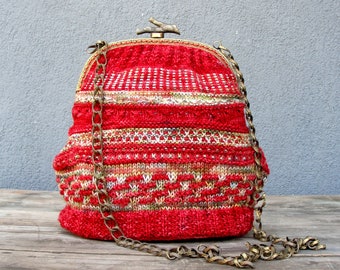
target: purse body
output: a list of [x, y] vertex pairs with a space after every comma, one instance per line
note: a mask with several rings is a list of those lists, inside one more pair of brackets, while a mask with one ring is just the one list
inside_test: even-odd
[[[109, 196], [113, 215], [122, 232], [129, 238], [152, 241], [243, 236], [252, 228], [257, 186], [255, 152], [245, 114], [247, 104], [239, 85], [239, 80], [233, 66], [223, 54], [214, 48], [198, 42], [170, 39], [136, 39], [112, 43], [107, 46], [106, 53], [107, 60], [103, 86], [102, 132], [103, 160], [107, 192]], [[55, 158], [53, 164], [59, 189], [67, 204], [59, 216], [60, 224], [66, 229], [82, 237], [109, 240], [113, 237], [104, 223], [99, 209], [100, 203], [95, 193], [97, 188], [93, 180], [92, 130], [93, 116], [92, 108], [95, 76], [97, 64], [95, 53], [86, 63], [79, 80], [72, 112], [73, 124], [69, 130], [67, 143]], [[263, 175], [269, 174], [269, 170], [262, 151], [261, 165]]]

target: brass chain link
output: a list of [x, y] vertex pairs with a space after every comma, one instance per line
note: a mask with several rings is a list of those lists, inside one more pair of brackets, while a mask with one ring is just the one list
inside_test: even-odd
[[[253, 226], [254, 238], [263, 242], [271, 242], [270, 246], [247, 243], [248, 252], [243, 253], [238, 256], [225, 256], [220, 254], [220, 248], [214, 245], [211, 246], [201, 245], [196, 248], [189, 248], [183, 245], [174, 248], [166, 249], [159, 246], [143, 242], [125, 237], [113, 215], [112, 204], [107, 189], [104, 168], [103, 139], [102, 125], [103, 121], [104, 86], [107, 60], [106, 53], [107, 43], [103, 41], [99, 41], [94, 45], [87, 48], [93, 50], [89, 53], [95, 53], [96, 65], [94, 81], [94, 87], [92, 107], [92, 150], [93, 172], [93, 179], [96, 189], [95, 193], [98, 200], [99, 210], [105, 224], [117, 245], [127, 248], [144, 252], [157, 256], [165, 257], [171, 260], [178, 259], [182, 257], [197, 258], [204, 258], [207, 262], [233, 266], [240, 268], [252, 268], [254, 262], [259, 259], [266, 260], [282, 259], [290, 257], [301, 249], [310, 249], [314, 250], [325, 249], [325, 245], [321, 245], [317, 239], [312, 237], [289, 239], [283, 239], [276, 236], [266, 234], [262, 229], [262, 224], [261, 220], [263, 208], [266, 202], [263, 188], [265, 177], [261, 163], [262, 156], [258, 141], [255, 135], [255, 129], [243, 77], [236, 62], [228, 49], [227, 49], [220, 44], [217, 49], [222, 52], [234, 71], [246, 106], [245, 111], [246, 119], [248, 124], [251, 143], [254, 152], [256, 181], [255, 182], [255, 191], [253, 197], [254, 202], [255, 220], [258, 225], [257, 227]], [[280, 244], [284, 247], [281, 251], [277, 251], [274, 244]]]

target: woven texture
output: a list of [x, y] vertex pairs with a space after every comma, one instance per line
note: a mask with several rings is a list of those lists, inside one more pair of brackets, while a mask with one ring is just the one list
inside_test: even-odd
[[[107, 63], [104, 87], [103, 130], [105, 175], [115, 217], [125, 236], [141, 240], [166, 240], [241, 236], [252, 228], [254, 200], [254, 151], [251, 145], [244, 112], [245, 104], [234, 73], [222, 55], [217, 50], [199, 43], [171, 40], [148, 40], [125, 41], [110, 44], [107, 53]], [[60, 214], [59, 220], [62, 226], [74, 233], [87, 238], [113, 239], [100, 216], [97, 198], [93, 193], [95, 188], [92, 178], [93, 171], [91, 141], [93, 82], [96, 64], [94, 55], [87, 62], [78, 83], [74, 106], [72, 111], [74, 122], [70, 129], [68, 142], [55, 158], [53, 165], [56, 172], [59, 189], [67, 204]], [[270, 173], [263, 154], [261, 163], [266, 174]]]

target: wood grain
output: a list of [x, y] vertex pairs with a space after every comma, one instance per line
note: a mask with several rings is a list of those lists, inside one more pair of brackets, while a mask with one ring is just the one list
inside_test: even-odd
[[[114, 243], [80, 238], [69, 233], [61, 228], [57, 220], [59, 211], [63, 208], [64, 203], [58, 192], [9, 190], [1, 189], [0, 194], [0, 269], [119, 269], [151, 269], [225, 269], [225, 266], [208, 264], [200, 259], [183, 259], [176, 261], [170, 261], [139, 252], [117, 247]], [[338, 196], [269, 196], [263, 218], [264, 228], [270, 233], [292, 237], [303, 237], [309, 235], [318, 237], [323, 243], [327, 244], [327, 249], [320, 251], [304, 251], [287, 260], [268, 262], [259, 261], [255, 265], [257, 269], [304, 269], [315, 270], [340, 269], [340, 195]], [[245, 250], [245, 242], [256, 242], [249, 234], [241, 238], [183, 243], [194, 247], [200, 243], [219, 244], [224, 254], [237, 255]], [[173, 247], [181, 243], [159, 243], [164, 247]]]

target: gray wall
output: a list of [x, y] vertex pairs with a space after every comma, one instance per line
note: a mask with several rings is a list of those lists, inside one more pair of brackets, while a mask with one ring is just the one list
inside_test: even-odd
[[68, 128], [71, 124], [71, 112], [76, 84], [83, 65], [88, 57], [84, 49], [99, 39], [110, 41], [134, 38], [136, 28], [148, 25], [147, 20], [151, 15], [166, 22], [176, 23], [182, 32], [182, 38], [210, 43], [219, 39], [231, 49], [244, 74], [260, 143], [265, 151], [271, 170], [266, 189], [268, 194], [339, 194], [340, 157], [339, 144], [339, 57], [340, 9], [338, 0], [300, 0], [224, 1], [220, 0], [208, 1], [204, 0], [138, 1], [125, 0], [113, 1], [44, 1], [32, 0], [18, 1], [0, 0], [1, 35], [0, 44], [1, 69], [0, 74], [0, 147], [0, 188], [56, 190], [51, 162], [66, 141]]

